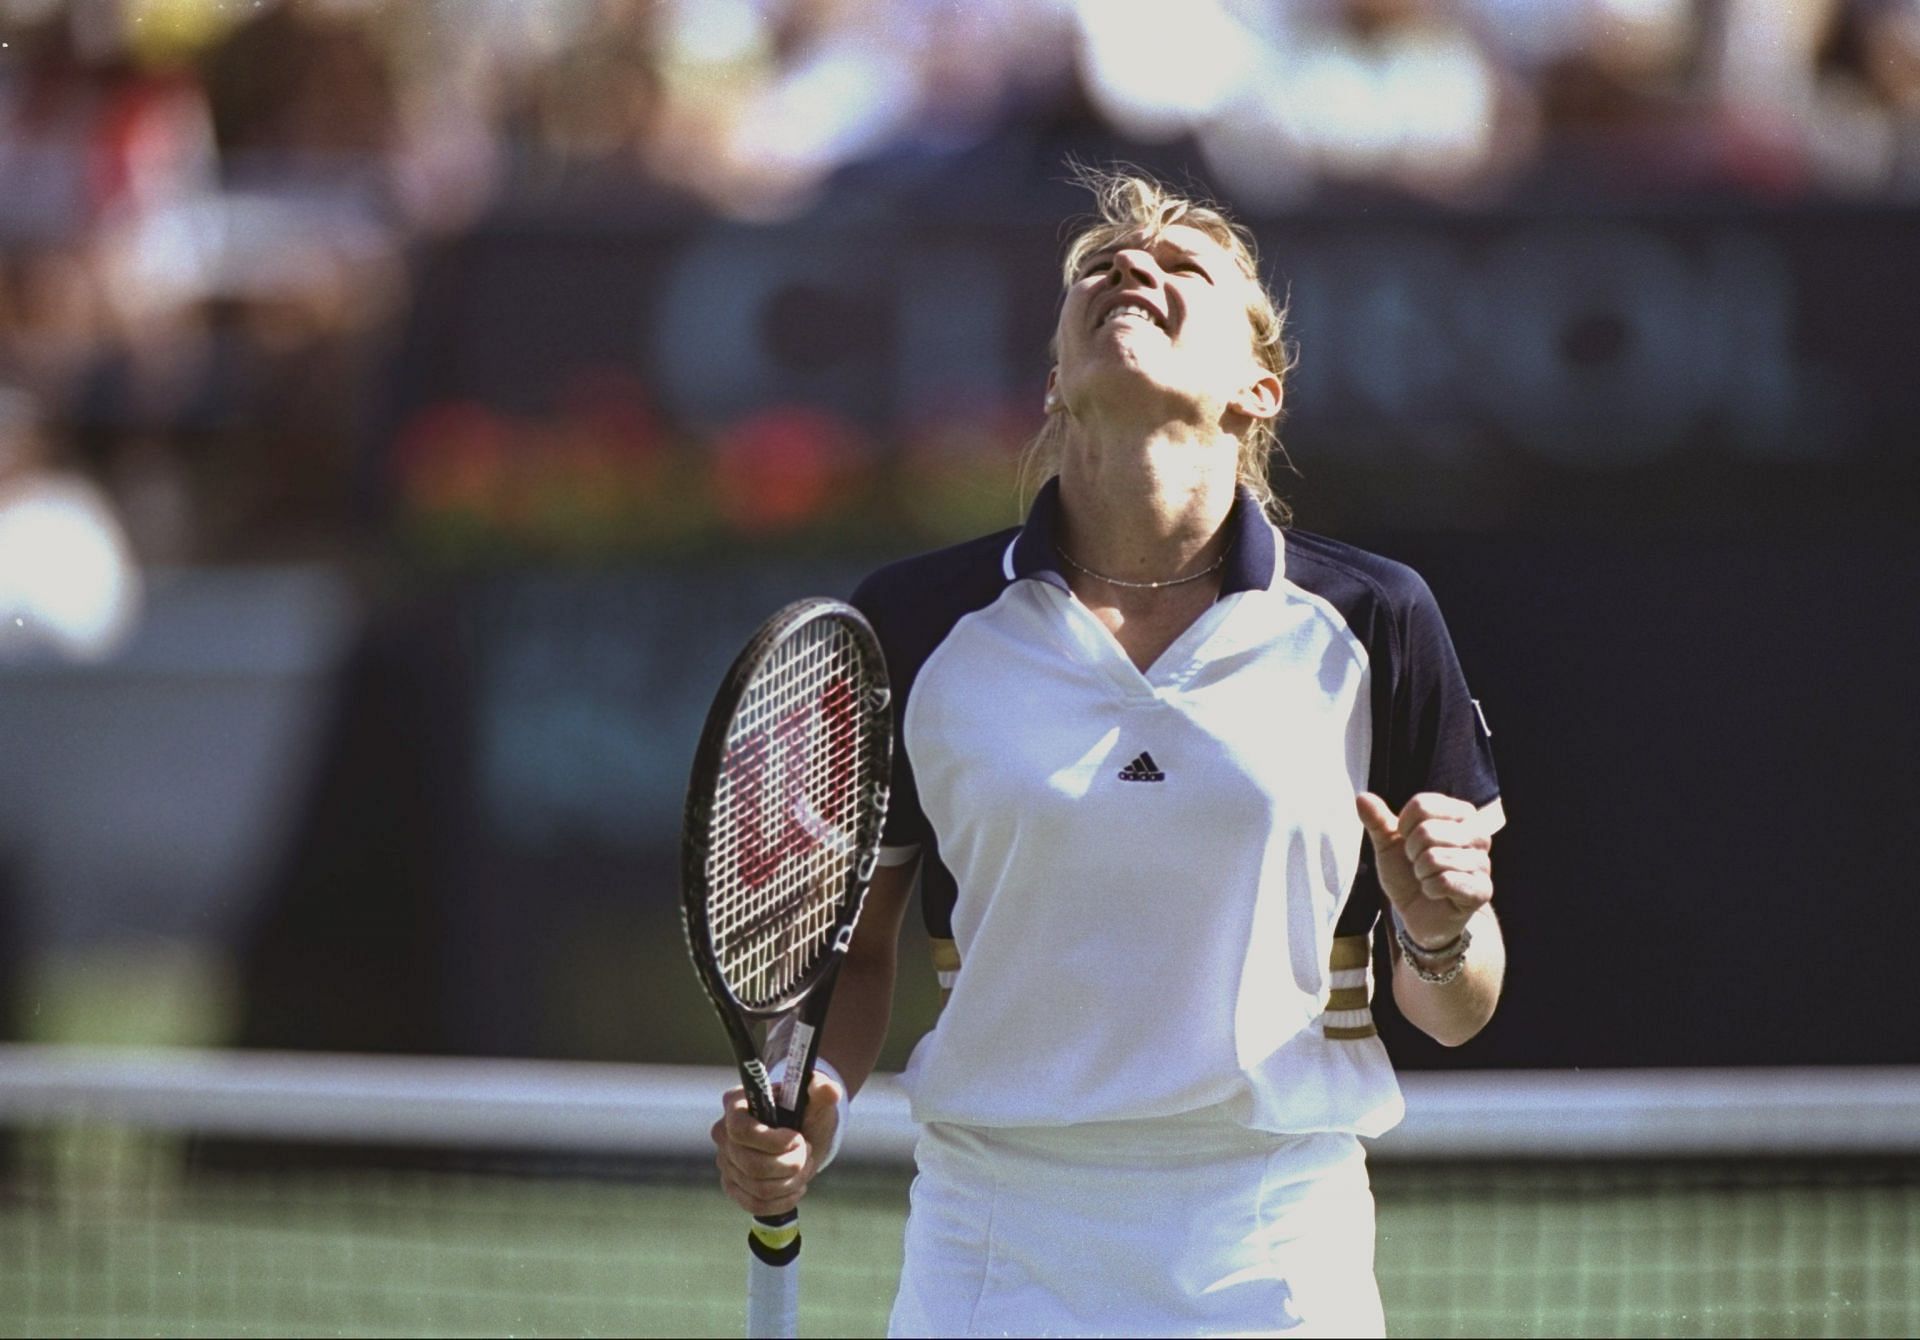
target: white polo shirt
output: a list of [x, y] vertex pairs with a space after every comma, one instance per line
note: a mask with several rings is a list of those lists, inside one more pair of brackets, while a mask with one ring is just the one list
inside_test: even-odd
[[1223, 1104], [1259, 1130], [1378, 1134], [1400, 1118], [1400, 1093], [1370, 1017], [1370, 933], [1384, 904], [1353, 797], [1370, 788], [1397, 809], [1422, 790], [1493, 806], [1499, 795], [1487, 735], [1428, 587], [1410, 568], [1336, 542], [1274, 527], [1250, 493], [1239, 497], [1220, 599], [1143, 674], [1070, 588], [1057, 563], [1057, 480], [1042, 490], [1024, 527], [895, 564], [865, 580], [852, 600], [873, 621], [889, 660], [899, 727], [884, 862], [922, 857], [922, 907], [950, 997], [937, 1025], [917, 1046], [905, 1076], [917, 1120], [992, 1126], [1047, 1126], [1166, 1116]]

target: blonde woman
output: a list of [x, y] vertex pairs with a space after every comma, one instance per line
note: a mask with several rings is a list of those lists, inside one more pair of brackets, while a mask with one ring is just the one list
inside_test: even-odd
[[1375, 928], [1387, 942], [1395, 1003], [1414, 1024], [1449, 1045], [1473, 1037], [1495, 1008], [1505, 959], [1491, 900], [1490, 841], [1504, 820], [1485, 730], [1429, 590], [1407, 567], [1285, 526], [1265, 477], [1286, 374], [1282, 315], [1259, 279], [1250, 237], [1220, 211], [1137, 176], [1088, 174], [1100, 213], [1071, 240], [1035, 459], [1047, 475], [1024, 526], [880, 570], [853, 597], [881, 633], [896, 688], [900, 735], [887, 847], [828, 1020], [812, 1115], [804, 1134], [759, 1127], [735, 1091], [714, 1131], [724, 1190], [755, 1214], [791, 1208], [835, 1148], [846, 1101], [871, 1073], [890, 1014], [898, 932], [916, 880], [948, 1002], [904, 1076], [923, 1129], [892, 1332], [897, 1335], [1383, 1333], [1373, 1262], [1373, 1207], [1360, 1143], [1400, 1118], [1400, 1093], [1369, 1013]]

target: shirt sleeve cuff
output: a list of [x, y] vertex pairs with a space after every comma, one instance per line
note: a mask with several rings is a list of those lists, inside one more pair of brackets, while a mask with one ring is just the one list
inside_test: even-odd
[[841, 1092], [838, 1117], [828, 1149], [818, 1163], [816, 1171], [822, 1171], [833, 1162], [841, 1150], [850, 1122], [851, 1099], [848, 1093], [848, 1086], [837, 1070], [823, 1058], [816, 1058], [815, 1069], [830, 1078]]

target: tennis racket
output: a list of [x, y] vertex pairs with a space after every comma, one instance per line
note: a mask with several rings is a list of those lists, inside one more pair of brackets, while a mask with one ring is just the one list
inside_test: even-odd
[[[687, 797], [682, 846], [683, 919], [691, 956], [735, 1052], [748, 1104], [758, 1120], [770, 1126], [800, 1128], [829, 998], [875, 866], [888, 794], [893, 731], [889, 684], [879, 643], [863, 616], [842, 602], [814, 597], [789, 605], [764, 623], [732, 665], [711, 707], [695, 758]], [[800, 1238], [797, 1210], [777, 1217], [757, 1217], [749, 1232], [748, 1334], [754, 1338], [796, 1335]], [[769, 1072], [784, 1060], [777, 1084]]]

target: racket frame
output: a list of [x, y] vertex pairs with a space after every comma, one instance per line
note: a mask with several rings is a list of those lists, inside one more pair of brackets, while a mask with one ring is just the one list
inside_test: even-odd
[[[798, 1129], [804, 1118], [808, 1087], [835, 978], [851, 940], [875, 869], [889, 793], [894, 728], [889, 677], [879, 642], [865, 618], [844, 602], [815, 596], [793, 602], [771, 616], [754, 634], [727, 672], [709, 710], [691, 770], [684, 817], [681, 862], [683, 928], [697, 973], [735, 1052], [750, 1108], [762, 1124]], [[778, 999], [755, 1006], [742, 1001], [727, 981], [713, 949], [708, 905], [711, 822], [732, 726], [748, 684], [776, 648], [811, 623], [831, 618], [853, 637], [874, 682], [855, 706], [859, 730], [864, 734], [869, 774], [856, 797], [853, 830], [856, 856], [836, 908], [825, 950]], [[786, 1074], [780, 1088], [795, 1095], [791, 1103], [780, 1103], [769, 1075], [768, 1061], [752, 1032], [755, 1024], [765, 1024], [773, 1037], [782, 1019], [793, 1020]]]

